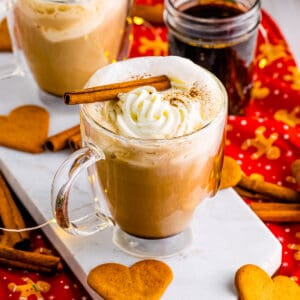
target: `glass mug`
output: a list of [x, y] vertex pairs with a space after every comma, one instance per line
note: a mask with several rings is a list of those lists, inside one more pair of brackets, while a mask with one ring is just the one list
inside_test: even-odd
[[197, 1], [191, 0], [166, 0], [165, 11], [164, 17], [168, 30], [169, 51], [171, 55], [177, 55], [185, 57], [206, 68], [216, 75], [226, 87], [229, 100], [229, 113], [236, 115], [243, 115], [251, 97], [251, 91], [253, 84], [253, 68], [258, 28], [260, 23], [260, 0], [201, 0]]
[[[54, 177], [51, 196], [53, 212], [59, 226], [72, 234], [87, 235], [113, 225], [113, 240], [117, 246], [126, 252], [139, 257], [159, 257], [173, 255], [186, 247], [191, 241], [190, 222], [197, 206], [204, 199], [212, 196], [218, 191], [223, 155], [227, 109], [227, 94], [224, 87], [213, 74], [184, 58], [168, 56], [170, 57], [142, 57], [115, 63], [103, 68], [95, 73], [89, 82], [88, 86], [124, 81], [142, 74], [160, 75], [165, 74], [172, 78], [193, 82], [199, 78], [203, 81], [207, 93], [211, 93], [212, 105], [216, 106], [216, 112], [212, 120], [202, 128], [190, 134], [168, 139], [153, 139], [125, 137], [106, 129], [102, 124], [97, 112], [98, 103], [81, 105], [80, 114], [81, 131], [84, 147], [71, 155], [60, 167]], [[86, 169], [94, 194], [90, 202], [89, 213], [81, 213], [72, 221], [70, 217], [70, 196], [77, 178]], [[101, 207], [108, 206], [109, 216]], [[206, 102], [204, 109], [209, 106]]]
[[[6, 0], [7, 8], [7, 15], [14, 54], [16, 59], [16, 65], [14, 70], [0, 66], [0, 77], [7, 77], [11, 75], [22, 73], [22, 66], [26, 63], [41, 90], [52, 95], [61, 96], [67, 91], [83, 88], [89, 78], [97, 69], [117, 60], [128, 57], [129, 45], [131, 0]], [[3, 4], [5, 0], [0, 0]]]

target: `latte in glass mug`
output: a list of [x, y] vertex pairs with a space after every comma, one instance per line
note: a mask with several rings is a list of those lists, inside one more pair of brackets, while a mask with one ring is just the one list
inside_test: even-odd
[[[93, 184], [100, 188], [102, 195], [97, 195], [96, 198], [103, 197], [110, 211], [110, 218], [116, 229], [113, 241], [124, 250], [136, 255], [164, 256], [183, 248], [187, 241], [184, 237], [196, 208], [202, 200], [215, 194], [219, 184], [223, 155], [227, 106], [227, 95], [222, 84], [209, 72], [184, 58], [168, 56], [170, 57], [146, 57], [131, 59], [110, 65], [96, 72], [88, 82], [88, 87], [126, 81], [137, 78], [162, 75], [167, 75], [171, 82], [171, 88], [160, 92], [151, 86], [137, 87], [126, 93], [120, 93], [117, 100], [85, 104], [81, 106], [81, 127], [85, 148], [77, 155], [82, 155], [84, 150], [86, 157], [94, 160], [93, 165], [89, 166], [89, 175], [93, 180]], [[58, 209], [68, 195], [60, 190], [59, 201], [54, 190], [53, 199], [56, 212], [61, 218], [62, 210]], [[173, 238], [179, 239], [176, 248], [166, 250], [166, 241]], [[69, 231], [78, 231], [65, 224], [65, 219], [58, 222]], [[158, 247], [159, 241], [164, 243], [163, 249]], [[58, 171], [56, 181], [60, 178], [62, 173]], [[155, 250], [150, 247], [156, 242]], [[90, 228], [91, 232], [96, 228]]]
[[10, 28], [13, 28], [12, 37], [19, 57], [24, 57], [29, 68], [39, 87], [44, 91], [54, 95], [61, 96], [67, 91], [83, 88], [90, 76], [98, 69], [116, 60], [126, 58], [129, 41], [127, 17], [130, 13], [131, 0], [15, 0], [11, 0], [11, 8], [9, 14]]

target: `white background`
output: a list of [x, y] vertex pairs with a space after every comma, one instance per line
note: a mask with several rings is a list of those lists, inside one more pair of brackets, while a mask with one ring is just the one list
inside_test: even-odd
[[299, 67], [300, 67], [300, 0], [262, 0], [262, 6], [273, 18], [277, 22], [287, 41], [296, 60]]

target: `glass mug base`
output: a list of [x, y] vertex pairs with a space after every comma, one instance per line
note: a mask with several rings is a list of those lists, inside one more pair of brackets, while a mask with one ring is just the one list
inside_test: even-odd
[[178, 234], [166, 238], [156, 239], [145, 239], [133, 236], [125, 232], [116, 225], [113, 230], [113, 240], [114, 244], [124, 252], [133, 256], [141, 258], [151, 257], [154, 258], [161, 258], [170, 257], [177, 254], [182, 251], [189, 246], [192, 242], [192, 232], [191, 228], [188, 228], [182, 232]]

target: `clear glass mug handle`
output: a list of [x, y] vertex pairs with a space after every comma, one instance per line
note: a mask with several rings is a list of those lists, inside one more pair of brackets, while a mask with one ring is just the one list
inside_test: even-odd
[[[64, 161], [57, 171], [52, 182], [51, 194], [52, 210], [57, 223], [61, 228], [70, 233], [76, 235], [90, 235], [113, 225], [114, 225], [114, 221], [101, 210], [98, 196], [95, 198], [98, 200], [93, 202], [95, 210], [91, 213], [78, 218], [75, 220], [70, 221], [69, 214], [69, 210], [68, 210], [71, 191], [76, 180], [81, 172], [93, 166], [97, 161], [105, 159], [105, 155], [102, 151], [91, 146], [89, 146], [76, 151]], [[94, 187], [92, 182], [92, 188], [97, 188], [97, 182]]]
[[7, 18], [7, 24], [8, 26], [10, 39], [12, 47], [12, 53], [6, 52], [1, 53], [0, 60], [0, 79], [2, 79], [18, 75], [24, 75], [24, 73], [21, 56], [20, 50], [17, 45], [16, 38], [13, 27], [14, 27], [13, 22], [13, 0], [0, 0], [0, 22], [6, 18]]

